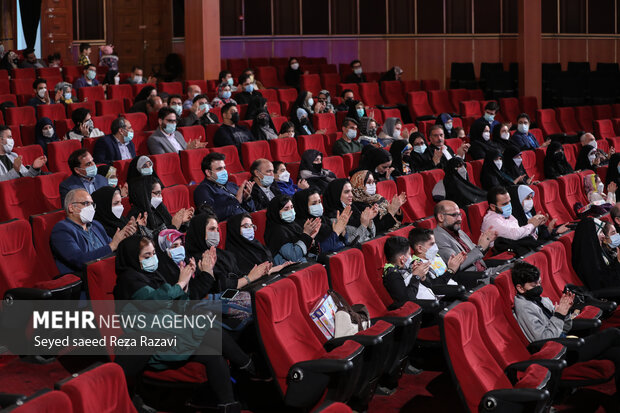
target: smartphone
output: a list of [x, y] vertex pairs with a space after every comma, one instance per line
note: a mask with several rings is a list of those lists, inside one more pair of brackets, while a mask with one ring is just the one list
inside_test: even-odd
[[225, 299], [230, 300], [234, 299], [239, 292], [239, 290], [235, 289], [226, 289], [221, 295], [221, 299]]

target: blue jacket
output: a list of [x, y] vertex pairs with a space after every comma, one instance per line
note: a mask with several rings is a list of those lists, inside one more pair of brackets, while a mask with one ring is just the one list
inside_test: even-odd
[[[64, 199], [66, 195], [70, 190], [78, 188], [82, 188], [88, 190], [84, 185], [82, 179], [77, 175], [73, 174], [59, 184], [59, 189], [61, 200], [61, 206], [65, 207], [64, 206]], [[101, 175], [97, 174], [94, 179], [94, 191], [100, 188], [108, 185], [107, 179]], [[88, 192], [92, 194], [91, 190]]]
[[224, 221], [229, 217], [241, 213], [256, 211], [253, 200], [249, 198], [240, 204], [236, 198], [236, 194], [239, 188], [235, 183], [229, 181], [223, 186], [205, 178], [198, 186], [194, 193], [194, 198], [196, 209], [205, 203], [211, 206], [217, 216], [219, 221]]
[[[115, 161], [121, 160], [121, 154], [118, 145], [118, 140], [112, 135], [106, 135], [96, 140], [93, 152], [93, 156], [95, 163], [100, 164], [100, 163], [111, 164]], [[126, 145], [132, 158], [136, 156], [135, 147], [133, 142], [130, 142]]]
[[75, 80], [73, 85], [73, 89], [77, 90], [82, 87], [98, 86], [99, 84], [98, 80], [94, 79], [90, 82], [92, 83], [90, 86], [84, 76], [81, 76], [81, 77]]
[[104, 245], [96, 249], [90, 249], [86, 234], [82, 227], [67, 218], [55, 224], [51, 234], [50, 244], [57, 266], [61, 274], [79, 272], [84, 270], [88, 262], [104, 257], [112, 253], [110, 246], [108, 245], [111, 241], [102, 225], [97, 221], [93, 221], [89, 229], [98, 240]]
[[[528, 132], [527, 135], [517, 131], [511, 137], [510, 141], [521, 150], [529, 150], [529, 149], [533, 150], [539, 147], [538, 142], [534, 136]], [[531, 142], [530, 140], [531, 137]]]

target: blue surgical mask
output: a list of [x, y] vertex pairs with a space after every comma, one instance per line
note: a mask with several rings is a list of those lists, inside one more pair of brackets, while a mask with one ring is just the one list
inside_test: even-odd
[[265, 187], [268, 187], [272, 185], [274, 181], [274, 177], [272, 176], [266, 175], [265, 174], [261, 180], [261, 185]]
[[144, 176], [152, 175], [153, 171], [153, 167], [145, 167], [140, 170], [141, 174]]
[[97, 174], [97, 167], [96, 165], [92, 165], [85, 168], [86, 176], [90, 178], [92, 178], [96, 176]]
[[129, 130], [127, 136], [125, 136], [124, 141], [126, 143], [128, 143], [132, 141], [134, 137], [134, 132]]
[[313, 205], [311, 205], [309, 207], [309, 213], [314, 217], [320, 217], [322, 216], [324, 211], [323, 207], [321, 203]]
[[229, 99], [231, 96], [231, 92], [229, 91], [223, 91], [221, 94], [221, 98], [225, 99]]
[[116, 178], [108, 178], [108, 185], [111, 187], [116, 187], [118, 184], [118, 179]]
[[347, 132], [347, 137], [352, 140], [356, 138], [357, 134], [357, 130], [353, 129], [348, 129]]
[[244, 90], [249, 93], [252, 93], [254, 89], [254, 88], [253, 84], [248, 84], [250, 85], [245, 86]]
[[618, 248], [616, 247], [620, 246], [620, 234], [616, 233], [610, 237], [610, 242], [609, 244], [611, 248]]
[[452, 122], [448, 122], [444, 125], [446, 129], [449, 133], [452, 130], [453, 124]]
[[418, 145], [413, 147], [414, 152], [421, 154], [422, 154], [426, 151], [427, 147], [425, 144], [421, 144], [423, 145]]
[[219, 171], [216, 174], [216, 182], [221, 185], [225, 185], [227, 183], [228, 179], [228, 174], [226, 169]]
[[199, 105], [199, 110], [202, 111], [208, 111], [210, 109], [208, 104], [204, 103], [204, 104]]
[[142, 260], [141, 259], [140, 263], [143, 270], [149, 272], [155, 272], [158, 268], [158, 260], [157, 255], [154, 255], [150, 257]]
[[250, 241], [254, 240], [255, 234], [254, 228], [250, 227], [251, 228], [241, 228], [241, 235], [245, 238]]
[[484, 116], [484, 118], [487, 122], [492, 123], [494, 120], [494, 115], [491, 115], [487, 113], [485, 113]]
[[89, 80], [91, 80], [95, 79], [96, 75], [96, 71], [90, 70], [88, 70], [86, 76]]
[[72, 93], [69, 92], [64, 94], [64, 99], [67, 100], [71, 100], [72, 98]]
[[364, 116], [365, 112], [363, 108], [359, 108], [357, 109], [356, 110], [357, 114], [360, 118]]
[[185, 259], [185, 250], [183, 246], [179, 246], [175, 248], [168, 249], [168, 251], [172, 260], [177, 264], [178, 264]]
[[508, 203], [510, 204], [508, 204], [501, 208], [502, 212], [502, 216], [505, 218], [509, 218], [511, 216], [512, 212], [512, 204]]
[[[232, 77], [227, 79], [227, 84], [231, 86], [233, 85], [234, 81]], [[228, 93], [230, 93], [229, 91]]]
[[171, 105], [170, 108], [174, 110], [177, 115], [177, 116], [181, 116], [182, 112], [182, 106], [178, 105]]
[[281, 215], [282, 220], [288, 223], [292, 223], [295, 219], [295, 211], [294, 209], [290, 209], [290, 210], [282, 212]]
[[171, 134], [175, 132], [176, 128], [176, 124], [174, 123], [166, 123], [164, 127], [164, 132], [167, 134]]

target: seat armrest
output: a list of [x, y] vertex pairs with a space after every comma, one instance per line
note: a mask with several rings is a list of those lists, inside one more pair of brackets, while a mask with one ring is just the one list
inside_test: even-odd
[[18, 287], [19, 288], [14, 288], [7, 291], [4, 296], [4, 300], [11, 300], [15, 299], [22, 300], [34, 300], [51, 299], [52, 295], [51, 291], [45, 289]]
[[547, 390], [520, 388], [518, 389], [500, 389], [487, 392], [483, 397], [478, 408], [480, 412], [499, 412], [508, 410], [508, 407], [518, 404], [524, 406], [531, 406], [530, 410], [525, 408], [521, 411], [541, 412], [545, 406], [545, 402], [549, 399], [550, 395]]
[[513, 385], [517, 383], [518, 379], [516, 374], [521, 371], [525, 371], [528, 367], [534, 364], [540, 365], [548, 369], [551, 373], [553, 378], [557, 380], [561, 375], [562, 371], [567, 365], [566, 360], [556, 360], [535, 359], [533, 360], [529, 360], [513, 363], [505, 368], [505, 372], [507, 376]]
[[466, 292], [465, 286], [459, 285], [449, 285], [438, 285], [432, 287], [432, 291], [436, 294], [440, 295], [444, 295], [448, 299], [463, 299]]
[[4, 408], [15, 404], [18, 402], [23, 402], [26, 398], [27, 400], [27, 396], [19, 394], [14, 394], [4, 393], [0, 392], [0, 408]]

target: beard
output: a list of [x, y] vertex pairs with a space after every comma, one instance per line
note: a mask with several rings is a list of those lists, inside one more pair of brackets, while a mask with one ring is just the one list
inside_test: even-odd
[[462, 223], [460, 222], [456, 222], [451, 225], [445, 227], [446, 229], [455, 233], [458, 233], [462, 226]]

